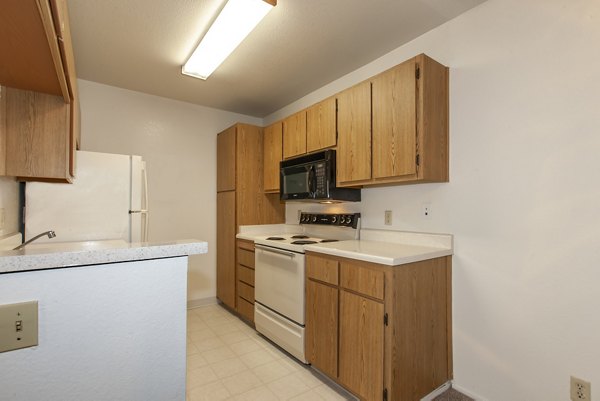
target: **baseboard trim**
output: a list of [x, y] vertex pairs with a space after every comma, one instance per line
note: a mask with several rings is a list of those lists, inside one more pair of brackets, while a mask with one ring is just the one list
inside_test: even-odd
[[488, 400], [474, 393], [455, 383], [454, 384], [453, 382], [452, 387], [458, 391], [472, 398], [476, 401], [488, 401]]
[[448, 381], [421, 399], [421, 401], [431, 401], [438, 396], [449, 389], [452, 385], [452, 381]]
[[217, 298], [215, 297], [208, 297], [210, 298], [205, 298], [193, 300], [189, 300], [187, 303], [187, 309], [192, 309], [210, 305], [217, 304]]

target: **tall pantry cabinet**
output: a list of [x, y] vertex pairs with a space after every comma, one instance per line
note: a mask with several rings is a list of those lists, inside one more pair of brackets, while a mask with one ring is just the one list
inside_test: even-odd
[[263, 133], [261, 128], [246, 124], [237, 124], [218, 134], [217, 139], [217, 298], [231, 309], [237, 309], [236, 278], [236, 235], [241, 225], [269, 224], [283, 223], [285, 219], [285, 205], [279, 201], [279, 193], [267, 194], [263, 193]]

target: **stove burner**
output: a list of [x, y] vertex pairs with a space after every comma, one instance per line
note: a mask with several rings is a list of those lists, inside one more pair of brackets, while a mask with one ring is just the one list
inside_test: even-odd
[[334, 239], [323, 239], [319, 242], [324, 243], [333, 242], [337, 242], [340, 240]]
[[304, 239], [309, 238], [308, 236], [304, 235], [295, 235], [290, 238], [295, 239]]
[[316, 244], [317, 242], [318, 241], [306, 240], [299, 240], [291, 242], [291, 244], [298, 245]]
[[286, 239], [282, 237], [272, 236], [274, 237], [269, 237], [265, 239], [270, 240], [274, 240], [278, 241]]

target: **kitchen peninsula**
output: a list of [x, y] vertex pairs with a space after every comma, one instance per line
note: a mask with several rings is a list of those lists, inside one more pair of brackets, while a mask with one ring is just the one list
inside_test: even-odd
[[38, 345], [0, 353], [0, 399], [22, 400], [43, 399], [79, 400], [92, 398], [96, 400], [180, 400], [185, 398], [186, 356], [186, 315], [188, 255], [207, 253], [207, 242], [189, 240], [169, 243], [127, 243], [123, 241], [96, 241], [76, 243], [51, 243], [29, 246], [23, 250], [0, 252], [0, 305], [32, 301], [38, 302]]

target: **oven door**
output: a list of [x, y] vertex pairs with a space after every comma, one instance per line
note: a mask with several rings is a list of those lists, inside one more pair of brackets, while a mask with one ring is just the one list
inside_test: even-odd
[[298, 253], [256, 244], [255, 249], [255, 301], [285, 317], [299, 325], [304, 326], [305, 322], [304, 293], [305, 289], [305, 255]]
[[313, 165], [311, 164], [300, 165], [287, 167], [282, 167], [280, 170], [280, 197], [282, 200], [309, 199], [313, 197], [315, 181]]

